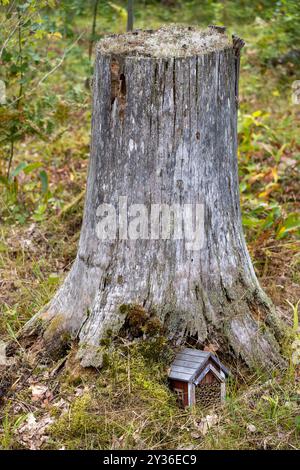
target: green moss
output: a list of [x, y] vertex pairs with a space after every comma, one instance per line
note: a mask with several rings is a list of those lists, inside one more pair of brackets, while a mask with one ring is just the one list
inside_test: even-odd
[[145, 309], [141, 306], [137, 304], [134, 304], [130, 306], [127, 316], [128, 325], [131, 327], [135, 328], [142, 327], [148, 319], [148, 315]]
[[101, 338], [100, 345], [105, 347], [109, 347], [109, 346], [111, 343], [111, 339], [109, 338], [103, 338], [102, 340]]
[[92, 398], [90, 394], [86, 392], [82, 397], [75, 399], [68, 413], [64, 413], [49, 429], [49, 434], [51, 438], [59, 441], [62, 440], [66, 443], [66, 448], [74, 448], [74, 440], [81, 449], [84, 441], [84, 436], [88, 433], [97, 433], [98, 426], [103, 426], [103, 419], [99, 416], [90, 412], [92, 403]]
[[54, 336], [54, 335], [59, 333], [63, 330], [64, 320], [64, 316], [61, 314], [56, 314], [55, 316], [50, 322], [47, 326], [46, 333], [47, 336]]
[[122, 304], [119, 308], [121, 314], [126, 315], [126, 318], [120, 334], [124, 336], [130, 335], [134, 337], [138, 337], [144, 335], [150, 336], [154, 336], [162, 333], [163, 329], [161, 322], [156, 315], [154, 311], [148, 312], [140, 305], [136, 304]]
[[75, 387], [81, 384], [82, 382], [82, 378], [80, 374], [76, 373], [68, 375], [67, 384], [71, 385]]
[[[85, 383], [85, 387], [90, 391], [73, 401], [69, 410], [56, 420], [49, 430], [50, 439], [46, 448], [60, 448], [63, 444], [66, 449], [111, 449], [117, 442], [122, 449], [135, 448], [139, 441], [139, 448], [148, 448], [154, 440], [160, 439], [167, 444], [169, 440], [169, 427], [177, 412], [177, 405], [165, 379], [165, 373], [161, 368], [160, 360], [152, 361], [143, 356], [138, 345], [134, 345], [126, 355], [124, 348], [116, 349], [108, 355], [107, 367], [101, 371], [97, 378]], [[52, 410], [51, 415], [57, 417], [57, 410]], [[144, 426], [140, 424], [145, 420]]]
[[128, 304], [122, 304], [121, 306], [120, 304], [119, 310], [121, 314], [126, 315], [127, 315], [128, 312], [130, 308], [130, 305]]
[[110, 362], [110, 357], [108, 352], [104, 352], [103, 355], [102, 369], [103, 367], [104, 369], [108, 367]]
[[145, 326], [144, 331], [147, 335], [152, 336], [162, 333], [162, 331], [163, 327], [161, 322], [158, 317], [153, 317], [148, 320]]

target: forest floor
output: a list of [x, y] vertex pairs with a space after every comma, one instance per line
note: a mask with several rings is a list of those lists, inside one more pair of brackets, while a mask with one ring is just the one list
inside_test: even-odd
[[[69, 449], [300, 449], [300, 381], [292, 361], [293, 328], [297, 314], [296, 305], [300, 297], [299, 246], [299, 181], [297, 167], [300, 155], [300, 136], [299, 131], [300, 105], [293, 105], [291, 84], [296, 78], [296, 66], [292, 63], [272, 67], [261, 54], [267, 30], [259, 24], [235, 28], [246, 41], [241, 72], [239, 129], [239, 168], [243, 222], [249, 250], [260, 282], [275, 304], [278, 313], [292, 329], [282, 348], [292, 366], [282, 375], [275, 373], [269, 379], [259, 372], [248, 372], [238, 361], [228, 364], [234, 377], [229, 384], [225, 403], [212, 409], [197, 408], [184, 410], [179, 407], [166, 381], [167, 370], [174, 355], [174, 348], [162, 337], [143, 342], [117, 344], [105, 367], [100, 370], [82, 370], [74, 361], [76, 344], [72, 345], [66, 357], [55, 363], [50, 361], [34, 366], [33, 353], [24, 353], [21, 362], [11, 366], [8, 372], [0, 365], [0, 448]], [[24, 323], [50, 299], [68, 271], [75, 256], [80, 230], [89, 152], [90, 124], [90, 92], [85, 85], [87, 67], [82, 65], [82, 56], [87, 54], [88, 44], [83, 38], [45, 87], [51, 87], [59, 98], [56, 114], [56, 131], [46, 142], [32, 135], [16, 145], [13, 167], [24, 161], [29, 164], [39, 162], [47, 169], [48, 190], [46, 199], [40, 196], [40, 184], [33, 173], [22, 171], [17, 174], [19, 192], [13, 194], [1, 187], [0, 200], [0, 341], [17, 341], [17, 333]], [[181, 14], [175, 11], [167, 19], [153, 12], [148, 17], [147, 27], [155, 27], [162, 22], [175, 21]], [[49, 47], [59, 51], [65, 50], [63, 40], [56, 38]], [[146, 27], [141, 19], [137, 27]], [[190, 16], [180, 21], [192, 22]], [[84, 27], [79, 21], [78, 32]]]

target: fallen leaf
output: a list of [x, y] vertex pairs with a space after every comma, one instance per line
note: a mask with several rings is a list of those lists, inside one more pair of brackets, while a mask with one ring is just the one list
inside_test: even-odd
[[214, 353], [217, 351], [218, 351], [219, 347], [217, 345], [210, 343], [208, 345], [204, 347], [204, 351], [206, 351]]
[[33, 413], [29, 413], [27, 417], [26, 422], [16, 430], [16, 434], [19, 442], [27, 448], [31, 450], [38, 450], [41, 446], [47, 439], [46, 431], [48, 426], [52, 424], [54, 420], [48, 415], [37, 421]]
[[208, 415], [205, 417], [201, 419], [200, 423], [198, 423], [198, 426], [197, 426], [200, 433], [204, 436], [206, 435], [209, 429], [218, 423], [219, 419], [218, 415], [214, 414], [215, 415]]
[[44, 385], [33, 385], [30, 387], [32, 394], [32, 400], [34, 401], [38, 401], [42, 399], [48, 391], [48, 387]]
[[252, 424], [248, 424], [247, 427], [247, 431], [251, 433], [255, 433], [257, 430], [257, 428]]

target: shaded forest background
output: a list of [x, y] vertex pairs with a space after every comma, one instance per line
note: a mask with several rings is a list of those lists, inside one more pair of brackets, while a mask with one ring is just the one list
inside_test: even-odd
[[[160, 337], [156, 357], [152, 357], [149, 344], [133, 346], [129, 357], [128, 349], [116, 351], [93, 389], [89, 385], [90, 378], [67, 368], [54, 391], [43, 376], [48, 370], [37, 371], [33, 384], [44, 384], [48, 392], [32, 402], [32, 383], [20, 382], [16, 397], [7, 401], [1, 411], [0, 448], [31, 447], [31, 440], [37, 448], [158, 448], [188, 446], [211, 448], [287, 448], [299, 446], [300, 420], [299, 402], [300, 392], [295, 357], [295, 341], [299, 342], [297, 302], [300, 296], [299, 249], [300, 216], [299, 211], [300, 104], [295, 103], [295, 81], [300, 78], [300, 5], [298, 1], [244, 0], [163, 0], [134, 1], [134, 28], [149, 29], [168, 23], [192, 24], [205, 27], [210, 24], [226, 25], [230, 33], [236, 33], [246, 41], [241, 64], [239, 127], [239, 172], [243, 224], [251, 256], [260, 281], [274, 302], [281, 316], [294, 331], [293, 340], [287, 340], [286, 351], [292, 368], [284, 378], [276, 378], [264, 389], [261, 373], [251, 377], [236, 363], [236, 381], [232, 384], [225, 409], [215, 430], [203, 436], [197, 427], [203, 411], [195, 415], [179, 410], [165, 383], [165, 368], [171, 354], [165, 341]], [[75, 257], [81, 222], [89, 152], [91, 109], [91, 82], [95, 42], [109, 32], [124, 33], [127, 22], [127, 2], [69, 0], [15, 1], [0, 0], [0, 78], [2, 82], [0, 104], [0, 338], [7, 341], [15, 338], [20, 327], [53, 296]], [[30, 439], [25, 431], [19, 432], [33, 416], [37, 423], [49, 418], [52, 429], [43, 441], [43, 435]], [[56, 428], [51, 419], [57, 412], [53, 403], [64, 402], [57, 410], [61, 420]], [[139, 404], [138, 419], [134, 414], [134, 398]], [[253, 421], [257, 431], [247, 429]], [[79, 397], [71, 406], [74, 395]], [[131, 371], [129, 384], [128, 363]], [[63, 416], [69, 412], [70, 420]]]

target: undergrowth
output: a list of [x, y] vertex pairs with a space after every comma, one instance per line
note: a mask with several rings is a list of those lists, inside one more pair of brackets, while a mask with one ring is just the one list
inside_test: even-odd
[[[228, 383], [225, 404], [212, 410], [198, 408], [184, 410], [179, 407], [167, 383], [167, 370], [175, 352], [163, 338], [129, 344], [122, 337], [117, 346], [106, 355], [105, 368], [100, 371], [86, 371], [75, 366], [73, 350], [64, 364], [43, 365], [32, 371], [29, 363], [27, 371], [22, 369], [14, 379], [14, 393], [4, 397], [0, 394], [0, 449], [27, 448], [31, 445], [45, 449], [161, 449], [172, 448], [219, 449], [284, 449], [299, 448], [300, 420], [300, 396], [299, 373], [294, 359], [299, 353], [299, 327], [295, 323], [300, 295], [299, 218], [299, 197], [298, 166], [300, 153], [299, 120], [299, 105], [292, 104], [292, 85], [299, 73], [299, 63], [287, 60], [277, 61], [292, 48], [287, 31], [289, 15], [269, 17], [268, 9], [261, 11], [259, 1], [247, 6], [241, 15], [233, 2], [204, 2], [200, 9], [198, 1], [174, 2], [167, 8], [164, 2], [152, 1], [136, 8], [136, 27], [151, 28], [170, 22], [183, 22], [206, 26], [210, 23], [227, 24], [230, 33], [236, 32], [247, 41], [242, 56], [239, 120], [239, 172], [243, 223], [250, 253], [261, 283], [271, 297], [280, 315], [292, 328], [284, 349], [290, 365], [287, 371], [268, 380], [258, 372], [252, 375], [238, 364], [228, 364], [235, 378]], [[38, 51], [34, 51], [33, 36], [29, 37], [30, 54], [50, 55], [50, 60], [42, 64], [47, 68], [82, 34], [61, 65], [38, 90], [38, 100], [32, 99], [24, 116], [35, 121], [29, 132], [26, 124], [15, 143], [10, 179], [6, 179], [10, 139], [0, 148], [0, 339], [6, 341], [15, 340], [18, 331], [30, 317], [49, 301], [69, 270], [76, 254], [82, 215], [88, 158], [91, 97], [87, 82], [93, 70], [87, 54], [90, 15], [72, 13], [72, 28], [64, 19], [68, 12], [59, 10], [50, 14], [57, 31], [38, 37]], [[98, 37], [108, 31], [124, 31], [124, 13], [106, 4], [98, 16]], [[217, 422], [204, 436], [200, 431], [202, 418], [208, 415], [217, 415]], [[35, 386], [44, 386], [46, 392], [34, 399]], [[41, 118], [39, 99], [46, 100], [45, 113]], [[6, 125], [7, 114], [0, 112], [0, 125]], [[49, 424], [47, 430], [40, 432], [45, 422]], [[10, 73], [14, 82], [16, 76], [13, 67]], [[11, 59], [7, 55], [5, 68]], [[17, 89], [11, 88], [12, 97]]]
[[[72, 349], [63, 368], [59, 370], [57, 362], [49, 370], [42, 366], [31, 373], [31, 379], [23, 379], [2, 410], [2, 427], [0, 431], [0, 448], [26, 448], [29, 434], [31, 447], [41, 449], [229, 449], [275, 449], [300, 448], [300, 397], [299, 382], [295, 380], [295, 369], [278, 374], [266, 381], [264, 377], [257, 374], [248, 374], [239, 379], [238, 369], [232, 371], [232, 377], [228, 382], [225, 402], [212, 408], [197, 407], [181, 409], [167, 383], [167, 371], [175, 351], [164, 338], [160, 336], [150, 340], [119, 344], [110, 349], [105, 366], [101, 371], [81, 369], [75, 359], [76, 347]], [[37, 425], [49, 419], [49, 425], [43, 434], [34, 433], [28, 424], [34, 412]], [[33, 387], [43, 387], [48, 391], [33, 401]], [[215, 420], [213, 425], [204, 431], [202, 424], [208, 416], [213, 416]]]

